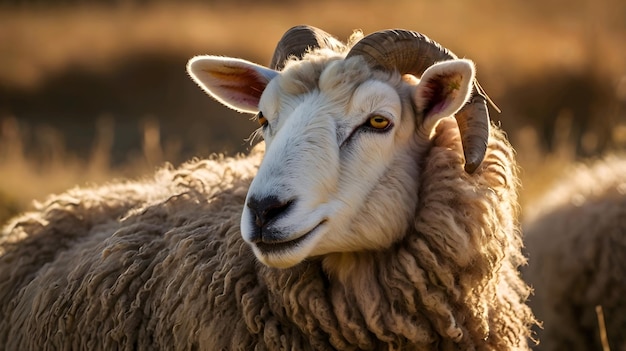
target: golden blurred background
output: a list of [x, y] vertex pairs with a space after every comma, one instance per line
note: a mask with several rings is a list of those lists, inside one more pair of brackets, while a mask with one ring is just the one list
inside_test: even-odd
[[185, 62], [195, 54], [212, 54], [239, 57], [266, 65], [279, 38], [292, 25], [309, 24], [322, 28], [344, 41], [355, 28], [367, 33], [386, 28], [404, 28], [422, 32], [458, 54], [476, 61], [479, 80], [503, 113], [492, 112], [492, 119], [506, 130], [517, 151], [523, 171], [523, 205], [527, 205], [551, 185], [566, 168], [575, 161], [623, 151], [626, 147], [626, 3], [622, 0], [547, 0], [540, 2], [480, 0], [312, 1], [186, 1], [112, 0], [4, 1], [0, 4], [0, 223], [45, 195], [77, 185], [145, 175], [166, 162], [176, 165], [192, 157], [206, 157], [215, 152], [232, 154], [249, 150], [248, 137], [255, 128], [249, 117], [230, 111], [208, 98], [186, 77]]

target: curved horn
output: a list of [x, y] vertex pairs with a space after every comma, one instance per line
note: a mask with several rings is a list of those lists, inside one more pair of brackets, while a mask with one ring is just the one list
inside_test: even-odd
[[282, 70], [287, 59], [291, 56], [295, 56], [301, 58], [308, 49], [313, 48], [330, 48], [334, 50], [341, 50], [344, 46], [338, 40], [328, 33], [320, 29], [306, 25], [300, 25], [291, 28], [285, 33], [278, 43], [273, 55], [270, 65], [271, 69]]
[[[388, 71], [396, 70], [403, 74], [412, 74], [419, 77], [428, 67], [439, 61], [449, 60], [458, 58], [452, 52], [422, 34], [413, 31], [401, 30], [385, 30], [370, 34], [363, 38], [352, 47], [346, 58], [354, 56], [361, 56], [373, 68]], [[455, 115], [460, 131], [465, 159], [465, 169], [467, 173], [473, 173], [483, 161], [486, 151], [489, 132], [489, 117], [486, 103], [488, 97], [475, 79], [471, 100]]]

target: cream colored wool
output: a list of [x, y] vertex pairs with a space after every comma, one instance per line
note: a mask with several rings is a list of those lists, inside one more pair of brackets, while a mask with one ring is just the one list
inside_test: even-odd
[[540, 341], [537, 350], [598, 350], [602, 349], [596, 312], [596, 305], [602, 306], [611, 350], [626, 350], [626, 227], [626, 158], [610, 156], [589, 165], [579, 165], [568, 172], [569, 176], [560, 179], [551, 191], [533, 205], [530, 217], [524, 224], [525, 239], [529, 256], [529, 265], [523, 270], [525, 280], [535, 288], [530, 304], [538, 319], [543, 322], [543, 329], [536, 330]]
[[[0, 262], [0, 348], [9, 350], [66, 349], [105, 350], [438, 350], [525, 350], [533, 317], [525, 302], [530, 291], [516, 270], [525, 261], [521, 254], [521, 239], [517, 224], [517, 170], [512, 149], [499, 129], [493, 126], [484, 164], [472, 175], [465, 173], [457, 125], [453, 118], [441, 121], [426, 155], [415, 155], [423, 168], [414, 225], [396, 245], [378, 252], [345, 253], [310, 259], [284, 271], [259, 264], [241, 237], [238, 226], [247, 188], [262, 156], [259, 149], [247, 158], [192, 161], [178, 169], [161, 169], [153, 179], [76, 189], [51, 197], [36, 209], [17, 218], [4, 228]], [[327, 275], [323, 267], [343, 268], [341, 274]]]

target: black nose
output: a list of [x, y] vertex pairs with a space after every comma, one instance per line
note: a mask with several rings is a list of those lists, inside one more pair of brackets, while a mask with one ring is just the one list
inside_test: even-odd
[[294, 201], [284, 201], [273, 196], [272, 196], [259, 199], [251, 196], [248, 200], [247, 205], [254, 215], [254, 222], [257, 228], [262, 228], [274, 220], [285, 214]]

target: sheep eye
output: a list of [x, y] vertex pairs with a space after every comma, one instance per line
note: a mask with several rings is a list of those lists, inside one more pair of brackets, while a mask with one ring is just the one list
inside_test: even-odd
[[268, 123], [267, 118], [264, 117], [262, 112], [259, 112], [256, 117], [259, 124], [263, 127], [265, 127], [267, 124]]
[[382, 130], [386, 128], [390, 125], [390, 121], [386, 118], [382, 116], [378, 115], [374, 115], [368, 119], [367, 124], [368, 126], [373, 128], [375, 129]]

